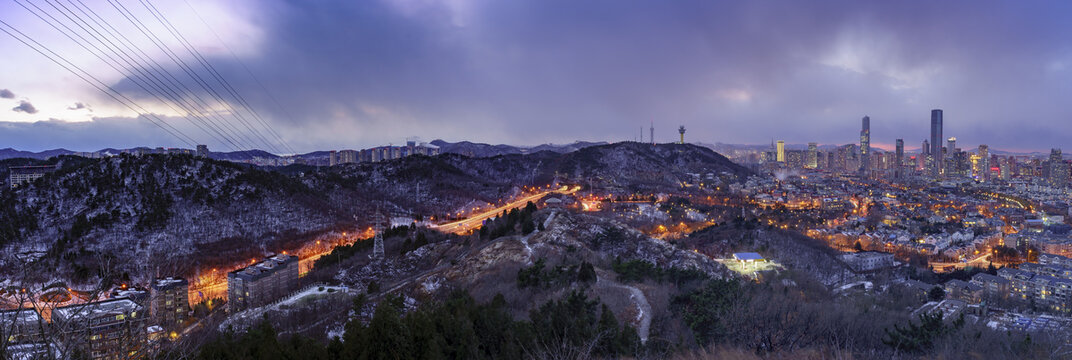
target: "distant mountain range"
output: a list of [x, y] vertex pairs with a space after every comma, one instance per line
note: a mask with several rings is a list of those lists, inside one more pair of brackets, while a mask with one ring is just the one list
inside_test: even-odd
[[588, 147], [602, 145], [606, 145], [608, 142], [590, 142], [578, 141], [571, 144], [558, 145], [554, 144], [545, 144], [532, 147], [524, 147], [501, 144], [495, 145], [465, 141], [453, 143], [438, 139], [429, 143], [440, 148], [441, 153], [454, 153], [474, 157], [490, 157], [500, 155], [537, 153], [535, 152], [548, 151], [558, 153], [567, 153], [579, 150]]
[[[454, 153], [474, 157], [490, 157], [499, 155], [535, 153], [542, 151], [549, 151], [557, 153], [567, 153], [592, 146], [608, 144], [604, 142], [586, 142], [580, 141], [565, 145], [546, 144], [530, 147], [515, 146], [502, 144], [494, 145], [465, 141], [453, 143], [438, 139], [429, 143], [439, 147], [442, 153]], [[87, 153], [98, 153], [105, 156], [135, 151], [139, 149], [153, 152], [152, 148], [140, 147], [139, 148], [121, 149], [107, 148], [92, 152], [80, 152], [61, 148], [36, 152], [18, 150], [10, 148], [0, 149], [0, 160], [15, 158], [27, 158], [43, 160], [60, 155], [75, 155]], [[235, 161], [250, 161], [256, 158], [267, 159], [281, 158], [281, 156], [262, 150], [245, 150], [247, 151], [224, 152], [210, 152], [210, 158], [218, 160]], [[328, 157], [329, 151], [315, 151], [310, 153], [300, 154], [295, 157], [305, 160], [322, 160]]]
[[59, 149], [47, 150], [39, 152], [33, 152], [16, 150], [11, 148], [0, 149], [0, 159], [21, 158], [45, 159], [56, 156], [73, 154], [77, 152], [65, 149]]

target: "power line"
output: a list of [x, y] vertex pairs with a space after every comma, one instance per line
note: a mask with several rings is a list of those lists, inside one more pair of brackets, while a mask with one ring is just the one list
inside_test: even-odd
[[[179, 56], [153, 31], [143, 22], [134, 15], [127, 7], [117, 0], [108, 0], [109, 4], [114, 8], [125, 18], [130, 22], [158, 48], [163, 51], [199, 85], [217, 101], [222, 104], [228, 104], [214, 87], [213, 87]], [[248, 123], [240, 112], [233, 112], [237, 119], [245, 126], [247, 130], [254, 132], [254, 130]], [[262, 142], [271, 147], [261, 136]]]
[[[241, 149], [241, 146], [234, 142], [229, 136], [222, 133], [217, 129], [212, 122], [200, 116], [197, 111], [184, 100], [182, 96], [170, 86], [166, 85], [156, 76], [143, 70], [141, 64], [132, 57], [118, 49], [113, 42], [83, 20], [85, 27], [50, 1], [45, 0], [54, 9], [69, 20], [110, 51], [115, 57], [109, 55], [98, 47], [90, 43], [88, 44], [116, 64], [111, 66], [147, 92], [169, 107], [178, 112], [169, 102], [159, 97], [162, 96], [170, 100], [173, 104], [182, 108], [187, 115], [187, 120], [210, 136], [221, 142], [225, 141], [230, 143], [232, 148], [236, 150]], [[85, 38], [53, 16], [34, 4], [29, 3], [44, 13], [77, 36], [85, 41]], [[118, 67], [123, 67], [119, 60], [126, 63], [129, 72], [125, 73]], [[144, 86], [150, 87], [159, 93], [155, 94]], [[137, 76], [141, 76], [142, 84], [138, 84]], [[207, 131], [201, 124], [208, 126]], [[191, 115], [198, 123], [190, 119]], [[89, 49], [84, 46], [82, 47], [92, 53]], [[93, 54], [100, 59], [101, 55]], [[92, 29], [86, 29], [87, 25]]]
[[[151, 0], [139, 0], [142, 4], [148, 10], [167, 28], [169, 28], [173, 36], [180, 40], [191, 54], [195, 56], [202, 64], [241, 105], [256, 119], [260, 122], [262, 126], [275, 136], [281, 144], [289, 148], [285, 141], [278, 134], [272, 127], [246, 100], [215, 68], [182, 34], [163, 14], [163, 13], [152, 4]], [[258, 135], [261, 133], [255, 130]]]
[[[13, 0], [30, 13], [125, 77], [140, 89], [176, 112], [186, 112], [187, 121], [220, 143], [237, 150], [256, 148], [249, 135], [275, 151], [280, 149], [243, 115], [238, 107], [233, 107], [231, 113], [249, 132], [241, 131], [215, 111], [210, 110], [210, 105], [184, 83], [81, 0], [76, 0], [80, 6], [69, 0], [71, 8], [57, 0], [45, 0], [48, 5], [100, 45], [96, 45], [85, 36], [30, 0], [23, 0], [38, 11], [31, 9], [18, 0]], [[197, 142], [166, 121], [63, 57], [9, 24], [4, 24], [27, 39], [22, 39], [9, 32], [5, 32], [67, 70], [181, 140], [192, 146]], [[296, 153], [279, 134], [179, 31], [152, 3], [138, 0], [224, 89], [229, 95], [255, 119], [289, 152]], [[221, 105], [231, 104], [207, 81], [203, 78], [144, 23], [118, 0], [108, 0], [111, 5], [209, 95]], [[239, 59], [240, 64], [282, 110], [281, 104]], [[213, 34], [223, 43], [222, 39], [213, 30]], [[236, 54], [228, 47], [232, 55], [238, 60]], [[32, 42], [42, 49], [35, 47], [25, 40]]]
[[[101, 28], [131, 53], [136, 54], [147, 65], [141, 65], [160, 75], [170, 84], [170, 89], [179, 88], [176, 93], [189, 95], [192, 99], [188, 100], [196, 105], [200, 109], [192, 112], [207, 114], [203, 116], [208, 123], [213, 124], [220, 129], [220, 132], [234, 134], [235, 141], [243, 137], [243, 133], [229, 124], [225, 119], [215, 112], [208, 110], [209, 105], [199, 94], [193, 91], [157, 61], [148, 55], [121, 32], [94, 11], [79, 0], [81, 8], [71, 0], [67, 0], [71, 5]], [[250, 143], [242, 146], [251, 148]], [[218, 123], [209, 119], [214, 118]], [[195, 108], [192, 104], [189, 108]], [[87, 14], [88, 10], [92, 15]], [[180, 99], [185, 100], [181, 95]]]
[[[185, 60], [171, 49], [169, 45], [153, 32], [153, 30], [146, 25], [124, 6], [120, 3], [109, 0], [109, 4], [122, 16], [129, 22], [158, 49], [160, 50], [200, 87], [207, 94], [220, 104], [228, 103], [220, 96], [218, 92], [207, 83], [192, 67], [187, 64]], [[249, 139], [248, 134], [239, 131], [237, 127], [232, 124], [221, 119], [226, 125], [230, 125], [231, 129], [237, 133], [241, 133], [245, 139], [251, 143], [255, 143]], [[189, 93], [196, 95], [195, 92], [189, 91]]]
[[[243, 68], [247, 73], [268, 96], [273, 103], [279, 108], [290, 121], [294, 123], [294, 117], [281, 103], [274, 95], [259, 79], [244, 62], [237, 55], [229, 45], [199, 13], [187, 0], [183, 0], [195, 15], [216, 38], [228, 51], [232, 56]], [[269, 129], [283, 145], [287, 147], [292, 153], [296, 154], [296, 151], [270, 126]]]
[[[201, 110], [208, 106], [205, 102], [157, 62], [147, 55], [120, 32], [110, 25], [106, 27], [69, 0], [67, 1], [88, 19], [101, 28], [103, 33], [69, 8], [56, 0], [57, 4], [87, 26], [92, 32], [79, 25], [82, 29], [88, 33], [117, 56], [124, 60], [130, 68], [140, 73], [147, 81], [151, 81], [172, 101], [182, 108], [190, 115], [207, 126], [218, 136], [226, 140], [234, 150], [239, 150], [249, 145], [240, 145], [238, 140], [232, 138], [227, 129], [219, 124], [227, 124], [226, 120], [214, 113]], [[193, 95], [191, 99], [186, 99], [183, 94]], [[122, 44], [126, 51], [122, 50], [116, 43]], [[63, 12], [53, 4], [49, 3], [58, 11]], [[69, 15], [63, 14], [69, 19], [75, 21]], [[213, 121], [210, 117], [215, 117], [219, 122]], [[103, 21], [94, 11], [95, 16]], [[234, 129], [235, 134], [242, 134]], [[137, 55], [137, 59], [129, 53]], [[207, 116], [201, 114], [207, 112]]]
[[[174, 111], [178, 112], [180, 111], [163, 99], [156, 93], [145, 86], [152, 87], [159, 91], [163, 91], [145, 80], [140, 80], [131, 74], [126, 73], [121, 69], [122, 65], [117, 61], [76, 31], [66, 25], [43, 9], [31, 2], [27, 1], [33, 7], [56, 22], [51, 22], [40, 14], [26, 6], [18, 0], [13, 0], [19, 5], [39, 19], [69, 39], [100, 60], [104, 62], [113, 69], [130, 79], [132, 83], [136, 85], [148, 94], [152, 96]], [[192, 123], [197, 127], [211, 136], [213, 136], [197, 123]], [[59, 25], [71, 33], [70, 34], [59, 28]], [[83, 41], [79, 41], [73, 38], [72, 34], [82, 40]], [[89, 47], [93, 47], [97, 52], [92, 51]]]
[[[35, 40], [4, 21], [0, 19], [0, 24], [4, 25], [20, 35], [26, 38], [25, 40], [4, 28], [0, 28], [0, 30], [7, 34], [66, 70], [95, 88], [137, 113], [165, 131], [179, 140], [193, 147], [196, 146], [196, 142], [181, 131], [168, 124], [157, 116], [147, 111], [139, 105], [109, 86], [60, 55]], [[93, 79], [99, 84], [95, 84], [86, 77]], [[77, 69], [77, 72], [71, 69]], [[106, 88], [112, 92], [106, 91]], [[31, 41], [35, 45], [30, 44]], [[62, 62], [56, 59], [59, 58]]]

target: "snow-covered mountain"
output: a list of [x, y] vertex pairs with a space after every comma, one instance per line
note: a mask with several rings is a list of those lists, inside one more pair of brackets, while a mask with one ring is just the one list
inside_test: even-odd
[[[125, 269], [193, 266], [193, 262], [224, 258], [247, 258], [283, 248], [319, 232], [341, 228], [366, 227], [374, 211], [392, 217], [438, 217], [511, 198], [528, 185], [546, 185], [556, 181], [606, 188], [615, 187], [643, 191], [674, 190], [692, 174], [715, 174], [726, 181], [742, 180], [749, 172], [709, 149], [690, 145], [658, 145], [621, 143], [588, 147], [568, 153], [544, 152], [476, 158], [449, 153], [434, 157], [414, 156], [390, 161], [317, 168], [303, 165], [267, 170], [252, 166], [185, 155], [124, 155], [95, 160], [67, 155], [58, 158], [58, 170], [24, 187], [0, 191], [0, 251], [9, 256], [0, 260], [0, 272], [8, 271], [28, 261], [54, 261], [61, 273], [85, 275], [100, 265], [103, 256], [112, 264]], [[0, 160], [0, 169], [23, 164], [26, 160]]]

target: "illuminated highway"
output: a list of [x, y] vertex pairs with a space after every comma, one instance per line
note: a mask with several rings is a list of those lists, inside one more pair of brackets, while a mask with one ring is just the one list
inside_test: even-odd
[[525, 206], [529, 202], [535, 202], [544, 197], [553, 193], [564, 194], [571, 194], [580, 190], [580, 186], [574, 186], [572, 189], [567, 186], [563, 186], [557, 189], [544, 191], [518, 199], [510, 203], [469, 217], [465, 219], [438, 225], [434, 227], [443, 232], [452, 232], [458, 234], [468, 233], [482, 225], [483, 221], [499, 215], [504, 211]]
[[[993, 254], [988, 252], [966, 262], [951, 262], [947, 263], [939, 262], [929, 263], [935, 272], [947, 272], [948, 267], [953, 267], [955, 269], [963, 269], [967, 267], [984, 268], [988, 267], [990, 264], [989, 258]], [[994, 265], [1000, 267], [999, 263]]]
[[[523, 207], [529, 202], [536, 202], [549, 194], [572, 194], [580, 190], [580, 186], [569, 187], [563, 186], [557, 189], [544, 191], [520, 198], [507, 204], [469, 217], [465, 219], [438, 225], [433, 227], [441, 231], [462, 234], [467, 233], [481, 226], [484, 220], [497, 216], [506, 210]], [[205, 300], [216, 298], [227, 299], [227, 290], [226, 273], [244, 266], [248, 266], [251, 263], [243, 263], [232, 269], [225, 269], [221, 271], [216, 269], [207, 274], [203, 274], [200, 279], [191, 282], [189, 290], [189, 301], [191, 306]], [[347, 235], [343, 232], [343, 237], [333, 242], [321, 245], [318, 240], [311, 251], [298, 251], [302, 275], [310, 270], [316, 259], [331, 252], [337, 245], [348, 245], [363, 238], [372, 238], [371, 228], [368, 233]], [[257, 260], [252, 258], [251, 262]]]

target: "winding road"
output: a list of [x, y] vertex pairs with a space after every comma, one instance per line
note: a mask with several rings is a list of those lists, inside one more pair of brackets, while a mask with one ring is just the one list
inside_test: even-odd
[[563, 186], [557, 189], [544, 191], [531, 195], [523, 197], [507, 204], [469, 217], [465, 219], [443, 224], [436, 225], [435, 228], [443, 232], [449, 232], [459, 234], [464, 234], [477, 228], [483, 224], [483, 221], [499, 215], [504, 211], [525, 206], [529, 202], [535, 202], [550, 194], [571, 194], [580, 190], [580, 186], [575, 186], [571, 188], [568, 186]]
[[630, 300], [633, 301], [637, 311], [637, 320], [638, 324], [637, 331], [642, 343], [646, 343], [649, 337], [650, 331], [650, 327], [652, 320], [652, 308], [646, 297], [641, 290], [634, 286], [625, 285], [599, 277], [597, 277], [596, 285], [602, 287], [622, 288], [630, 291]]

